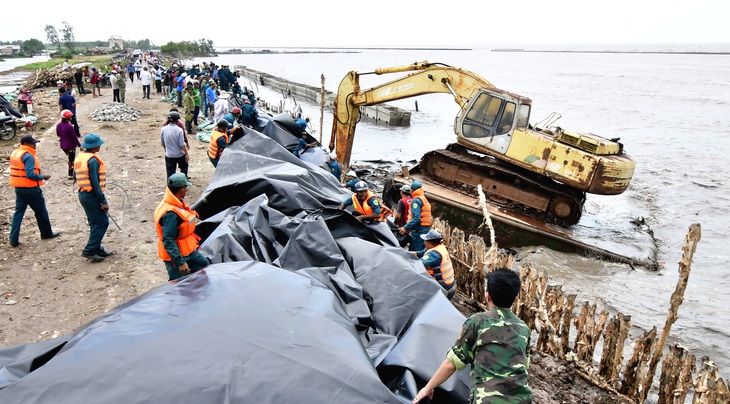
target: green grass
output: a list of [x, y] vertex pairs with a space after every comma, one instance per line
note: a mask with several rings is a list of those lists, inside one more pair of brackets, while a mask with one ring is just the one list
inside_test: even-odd
[[[101, 66], [110, 64], [112, 59], [112, 55], [99, 55], [97, 56], [84, 56], [77, 58], [69, 59], [69, 65], [85, 62], [89, 62]], [[17, 67], [20, 69], [46, 69], [51, 68], [57, 65], [62, 65], [65, 59], [59, 58], [54, 58], [47, 61], [32, 63]]]

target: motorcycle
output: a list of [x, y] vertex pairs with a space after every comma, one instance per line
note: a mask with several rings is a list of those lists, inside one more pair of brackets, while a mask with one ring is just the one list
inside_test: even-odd
[[17, 130], [15, 117], [11, 115], [0, 115], [0, 140], [9, 140], [13, 139], [16, 135]]
[[33, 95], [31, 91], [26, 89], [20, 89], [20, 92], [18, 96], [18, 108], [21, 112], [25, 112], [27, 114], [33, 114], [33, 105], [32, 107], [33, 99]]

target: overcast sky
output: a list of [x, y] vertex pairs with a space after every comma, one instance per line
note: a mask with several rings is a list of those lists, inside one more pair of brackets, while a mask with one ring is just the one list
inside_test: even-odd
[[[10, 10], [17, 18], [4, 18], [0, 35], [0, 41], [35, 38], [46, 42], [45, 25], [53, 25], [60, 32], [64, 19], [72, 26], [77, 41], [107, 40], [111, 35], [120, 35], [126, 40], [150, 39], [157, 46], [173, 41], [212, 39], [216, 47], [359, 46], [463, 47], [500, 44], [662, 43], [730, 43], [730, 31], [727, 21], [730, 16], [730, 0], [618, 0], [602, 1], [570, 0], [474, 1], [466, 0], [434, 1], [372, 0], [368, 1], [278, 0], [267, 2], [253, 1], [195, 2], [205, 6], [191, 7], [187, 1], [71, 2], [61, 8], [59, 1], [40, 0], [29, 2], [15, 2], [5, 8], [21, 9], [32, 3], [32, 11]], [[241, 4], [225, 11], [225, 4]]]

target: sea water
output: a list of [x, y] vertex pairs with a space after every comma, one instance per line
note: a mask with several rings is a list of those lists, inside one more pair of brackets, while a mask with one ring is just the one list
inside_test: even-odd
[[[557, 111], [563, 115], [557, 124], [564, 128], [590, 132], [608, 138], [620, 137], [627, 153], [636, 160], [637, 169], [628, 191], [618, 196], [588, 195], [582, 220], [570, 231], [578, 238], [592, 238], [613, 251], [628, 255], [657, 248], [661, 268], [658, 272], [556, 252], [537, 246], [520, 249], [518, 257], [547, 272], [552, 282], [564, 285], [564, 289], [578, 294], [577, 303], [587, 299], [612, 312], [618, 311], [632, 316], [632, 337], [654, 326], [662, 329], [678, 276], [678, 263], [687, 230], [692, 223], [701, 223], [702, 231], [684, 299], [669, 342], [680, 342], [699, 356], [708, 354], [720, 367], [721, 376], [730, 376], [730, 361], [725, 349], [730, 345], [730, 311], [727, 298], [730, 287], [729, 254], [726, 245], [730, 222], [730, 188], [726, 169], [730, 152], [730, 53], [730, 44], [665, 44], [657, 45], [625, 45], [485, 46], [464, 50], [426, 50], [328, 49], [326, 53], [259, 54], [229, 55], [198, 60], [246, 67], [318, 87], [324, 74], [326, 89], [334, 92], [348, 71], [371, 72], [380, 67], [400, 66], [427, 60], [473, 71], [501, 88], [533, 99], [532, 124]], [[390, 103], [412, 112], [410, 128], [392, 128], [360, 122], [356, 132], [352, 161], [380, 159], [410, 161], [419, 159], [424, 152], [443, 147], [456, 140], [452, 127], [459, 108], [450, 95], [434, 94]], [[360, 76], [363, 90], [407, 74], [381, 76], [369, 75]], [[319, 106], [303, 101], [304, 114], [312, 119], [311, 126], [319, 132], [320, 118]], [[641, 217], [653, 232], [657, 242], [637, 235], [641, 231], [630, 222]], [[329, 144], [332, 116], [327, 110], [323, 123], [323, 144]], [[499, 48], [534, 50], [539, 52], [515, 52], [493, 51]], [[242, 84], [263, 91], [259, 84], [245, 78]]]

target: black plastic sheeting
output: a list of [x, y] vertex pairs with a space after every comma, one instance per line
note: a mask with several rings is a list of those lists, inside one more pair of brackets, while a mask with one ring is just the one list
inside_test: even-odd
[[[72, 335], [45, 342], [0, 349], [0, 403], [54, 402], [155, 403], [203, 402], [280, 403], [380, 403], [410, 402], [420, 387], [433, 375], [456, 337], [465, 318], [447, 300], [438, 284], [428, 275], [419, 260], [400, 247], [385, 223], [368, 227], [337, 207], [350, 193], [344, 190], [330, 173], [298, 159], [272, 139], [255, 131], [247, 131], [245, 136], [224, 152], [213, 178], [194, 208], [206, 219], [199, 227], [205, 239], [200, 249], [214, 264], [195, 274], [161, 286], [106, 313]], [[458, 372], [436, 392], [433, 402], [454, 403], [467, 402], [469, 378], [467, 370]]]

